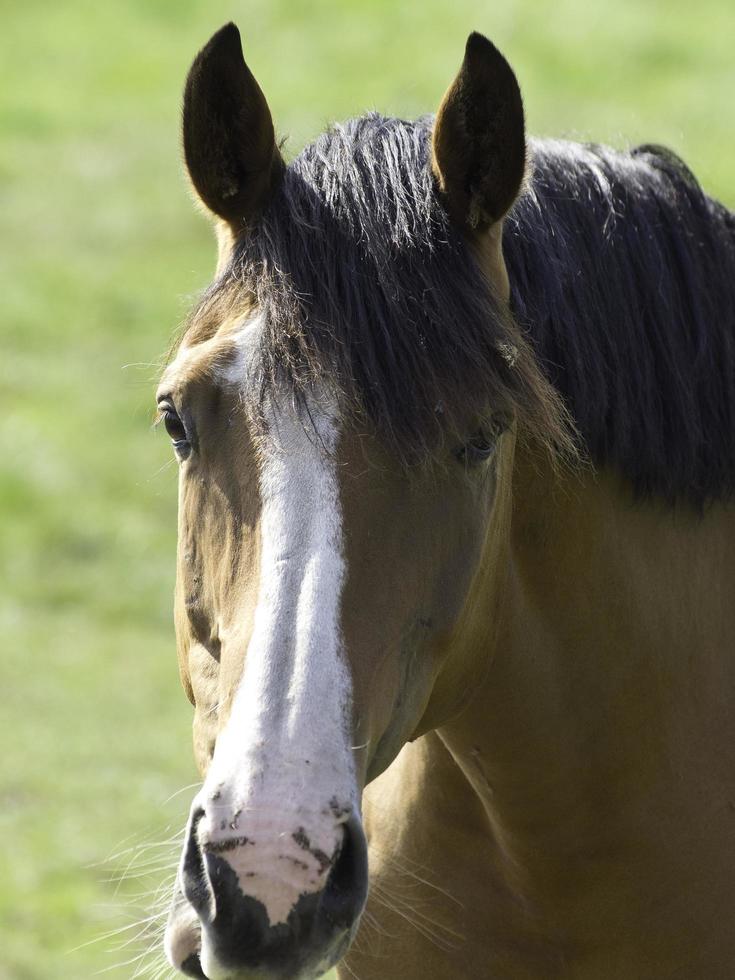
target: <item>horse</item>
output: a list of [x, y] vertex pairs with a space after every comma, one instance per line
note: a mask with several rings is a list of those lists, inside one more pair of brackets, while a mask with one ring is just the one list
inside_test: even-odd
[[183, 150], [194, 193], [214, 221], [218, 247], [216, 276], [193, 311], [160, 379], [156, 402], [180, 465], [175, 622], [181, 681], [194, 707], [193, 750], [204, 781], [191, 806], [164, 945], [170, 964], [188, 977], [272, 979], [318, 977], [336, 964], [340, 980], [514, 980], [732, 977], [735, 953], [735, 215], [704, 193], [681, 159], [652, 144], [629, 151], [527, 137], [519, 83], [504, 56], [482, 34], [470, 34], [459, 71], [434, 116], [409, 121], [370, 114], [331, 128], [286, 165], [263, 92], [245, 63], [238, 29], [229, 23], [198, 54], [187, 77], [183, 107]]

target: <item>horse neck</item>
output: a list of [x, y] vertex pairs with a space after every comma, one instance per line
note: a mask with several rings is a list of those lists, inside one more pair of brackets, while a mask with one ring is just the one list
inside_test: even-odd
[[683, 508], [672, 509], [657, 501], [635, 502], [628, 487], [612, 473], [572, 475], [560, 480], [533, 460], [518, 454], [514, 470], [512, 523], [508, 555], [508, 576], [487, 671], [471, 702], [440, 734], [494, 821], [534, 849], [544, 834], [568, 835], [568, 840], [540, 841], [561, 852], [605, 826], [612, 836], [620, 830], [611, 814], [618, 806], [630, 822], [650, 820], [650, 786], [659, 786], [671, 758], [677, 759], [678, 777], [660, 791], [672, 807], [682, 808], [691, 794], [714, 794], [718, 781], [732, 784], [734, 726], [728, 706], [735, 687], [735, 659], [728, 655], [735, 618], [728, 595], [735, 586], [735, 559], [728, 543], [735, 539], [735, 507], [717, 507], [703, 516]]

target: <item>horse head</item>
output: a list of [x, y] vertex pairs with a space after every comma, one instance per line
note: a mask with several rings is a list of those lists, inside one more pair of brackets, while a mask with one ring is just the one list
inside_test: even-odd
[[329, 131], [287, 167], [278, 148], [268, 103], [243, 59], [238, 30], [230, 24], [215, 35], [194, 61], [186, 84], [183, 129], [186, 163], [196, 195], [215, 220], [219, 250], [216, 280], [199, 303], [159, 384], [157, 402], [180, 464], [178, 554], [175, 618], [181, 678], [195, 709], [193, 744], [204, 782], [192, 804], [166, 940], [172, 966], [193, 977], [318, 977], [341, 957], [355, 933], [368, 891], [368, 850], [361, 815], [362, 788], [390, 765], [404, 745], [460, 710], [484, 671], [506, 565], [511, 466], [517, 439], [564, 442], [563, 413], [512, 319], [501, 244], [502, 220], [522, 187], [525, 164], [523, 109], [515, 77], [501, 54], [480, 35], [471, 35], [461, 68], [434, 120], [409, 123], [371, 115]]

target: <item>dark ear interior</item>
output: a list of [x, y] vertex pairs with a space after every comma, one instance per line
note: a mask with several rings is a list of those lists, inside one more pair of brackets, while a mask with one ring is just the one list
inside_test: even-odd
[[190, 69], [185, 86], [183, 112], [183, 141], [186, 164], [193, 184], [203, 203], [213, 212], [226, 220], [238, 231], [250, 224], [264, 206], [283, 170], [283, 163], [275, 139], [273, 123], [265, 97], [243, 58], [240, 35], [236, 26], [230, 23], [219, 30], [196, 57]]
[[526, 155], [523, 104], [517, 80], [507, 61], [492, 43], [479, 33], [472, 33], [467, 41], [464, 59], [458, 75], [444, 97], [436, 117], [433, 135], [433, 169], [450, 214], [457, 223], [476, 228], [486, 227], [500, 220], [508, 211], [519, 193], [525, 173]]

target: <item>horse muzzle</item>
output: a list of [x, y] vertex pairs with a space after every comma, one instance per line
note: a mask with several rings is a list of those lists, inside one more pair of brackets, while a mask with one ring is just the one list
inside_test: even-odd
[[213, 820], [213, 814], [195, 801], [189, 823], [165, 943], [167, 958], [184, 975], [215, 980], [305, 980], [323, 975], [344, 954], [354, 934], [367, 894], [367, 844], [358, 814], [335, 812], [327, 806], [317, 814], [300, 812], [293, 820], [283, 812], [228, 813]]

